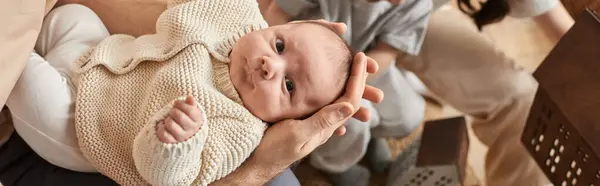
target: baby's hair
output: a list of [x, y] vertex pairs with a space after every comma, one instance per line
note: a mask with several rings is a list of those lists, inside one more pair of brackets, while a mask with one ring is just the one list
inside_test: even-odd
[[[305, 23], [310, 24], [314, 24], [327, 29], [337, 36], [338, 42], [336, 42], [336, 46], [334, 50], [340, 50], [343, 54], [342, 56], [330, 55], [329, 54], [328, 59], [332, 60], [337, 60], [340, 64], [338, 71], [340, 75], [338, 79], [336, 84], [343, 87], [340, 93], [337, 98], [341, 97], [345, 92], [345, 87], [349, 78], [350, 73], [354, 56], [356, 53], [343, 39], [341, 36], [336, 33], [334, 29], [325, 23], [317, 21], [307, 21], [303, 22], [298, 22], [293, 24], [299, 24], [297, 23], [303, 24]], [[338, 53], [337, 52], [333, 52], [328, 54]]]
[[457, 2], [460, 10], [464, 13], [472, 17], [479, 30], [481, 30], [483, 26], [500, 21], [510, 12], [510, 6], [507, 0], [488, 0], [480, 4], [479, 10], [476, 9], [471, 2], [471, 0], [458, 0]]
[[[336, 72], [339, 74], [336, 84], [337, 86], [341, 87], [341, 90], [336, 97], [336, 100], [341, 97], [345, 92], [345, 88], [347, 84], [350, 74], [352, 67], [354, 57], [356, 53], [343, 39], [341, 36], [336, 33], [334, 29], [325, 23], [317, 21], [305, 21], [301, 22], [294, 22], [291, 24], [311, 24], [320, 26], [329, 30], [335, 35], [337, 36], [337, 40], [334, 44], [334, 47], [327, 57], [330, 61], [340, 63], [339, 67]], [[314, 112], [297, 119], [305, 119], [311, 116], [317, 112]], [[343, 54], [340, 56], [336, 55], [341, 51]], [[335, 100], [333, 100], [330, 104], [334, 102]]]

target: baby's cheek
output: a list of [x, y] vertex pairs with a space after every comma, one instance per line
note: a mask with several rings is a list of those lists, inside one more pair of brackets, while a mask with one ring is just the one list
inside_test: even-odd
[[278, 114], [277, 112], [281, 110], [277, 100], [273, 99], [273, 96], [263, 95], [256, 95], [252, 97], [251, 97], [249, 101], [245, 103], [249, 110], [256, 116], [261, 119], [261, 120], [270, 122], [276, 119]]

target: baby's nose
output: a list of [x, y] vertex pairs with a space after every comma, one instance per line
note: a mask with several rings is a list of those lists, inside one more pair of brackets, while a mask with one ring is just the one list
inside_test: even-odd
[[283, 62], [280, 61], [275, 59], [270, 58], [266, 56], [263, 56], [261, 59], [263, 73], [264, 79], [271, 79], [276, 77], [276, 75], [282, 73], [283, 69]]

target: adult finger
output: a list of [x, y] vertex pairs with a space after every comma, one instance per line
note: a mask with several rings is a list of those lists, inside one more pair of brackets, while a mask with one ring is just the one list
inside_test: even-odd
[[303, 20], [293, 21], [289, 22], [292, 23], [311, 22], [318, 22], [326, 25], [333, 30], [336, 34], [341, 36], [347, 30], [347, 26], [345, 23], [341, 22], [334, 22], [328, 21], [324, 19], [320, 19], [316, 20]]
[[377, 62], [377, 61], [372, 58], [367, 56], [367, 73], [371, 74], [375, 74], [379, 70], [379, 66]]
[[330, 26], [336, 33], [337, 34], [341, 36], [342, 35], [345, 33], [347, 29], [347, 25], [345, 23], [337, 22], [338, 23], [334, 22], [330, 22]]
[[346, 129], [345, 126], [340, 126], [342, 127], [337, 128], [335, 132], [336, 135], [341, 136], [345, 134], [346, 133]]
[[336, 34], [341, 35], [347, 30], [347, 25], [345, 23], [341, 22], [334, 22], [328, 21], [324, 19], [318, 19], [317, 22], [320, 22], [327, 25], [332, 29], [333, 29]]
[[360, 106], [360, 100], [363, 94], [367, 76], [366, 69], [366, 55], [360, 51], [354, 58], [351, 73], [348, 79], [347, 84], [344, 95], [336, 101], [337, 103], [342, 102], [347, 102], [352, 104], [354, 109], [358, 109]]
[[379, 103], [383, 100], [384, 96], [384, 93], [379, 89], [369, 85], [366, 85], [363, 93], [363, 97], [362, 98], [370, 101], [374, 103]]
[[371, 116], [371, 114], [367, 108], [363, 107], [361, 107], [352, 117], [360, 121], [365, 122], [369, 121]]
[[300, 133], [306, 135], [307, 139], [310, 139], [320, 134], [324, 134], [329, 137], [336, 129], [343, 125], [346, 119], [353, 114], [353, 109], [351, 104], [344, 102], [340, 103], [335, 103], [331, 105], [326, 106], [310, 117], [304, 120], [305, 124], [301, 125], [297, 125]]
[[389, 0], [390, 3], [394, 5], [399, 5], [403, 3], [405, 1], [403, 0]]

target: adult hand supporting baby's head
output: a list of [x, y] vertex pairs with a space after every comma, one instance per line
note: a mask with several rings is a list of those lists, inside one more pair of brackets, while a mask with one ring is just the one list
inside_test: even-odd
[[376, 88], [366, 85], [366, 80], [368, 73], [375, 73], [378, 67], [376, 62], [368, 57], [363, 53], [358, 53], [355, 57], [352, 66], [352, 70], [346, 88], [345, 94], [334, 103], [323, 108], [309, 118], [304, 120], [285, 120], [274, 125], [267, 130], [260, 144], [254, 153], [253, 159], [254, 163], [262, 169], [271, 170], [277, 169], [282, 170], [296, 161], [306, 156], [319, 146], [324, 143], [331, 137], [334, 132], [342, 135], [345, 130], [343, 124], [352, 116], [360, 120], [365, 121], [369, 119], [369, 113], [367, 109], [361, 107], [359, 103], [362, 98], [378, 103], [382, 101], [383, 97], [382, 91]]
[[334, 22], [328, 21], [324, 19], [320, 19], [316, 20], [303, 20], [293, 21], [289, 23], [294, 23], [311, 22], [315, 22], [320, 23], [324, 25], [326, 25], [336, 33], [336, 34], [341, 36], [346, 30], [347, 29], [347, 25], [345, 23], [341, 22]]

